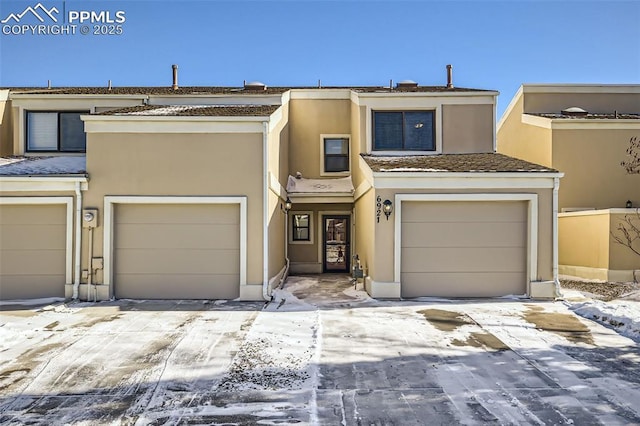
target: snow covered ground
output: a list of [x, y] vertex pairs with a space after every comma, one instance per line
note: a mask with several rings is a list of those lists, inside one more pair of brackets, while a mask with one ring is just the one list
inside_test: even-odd
[[47, 306], [11, 305], [0, 306], [0, 424], [127, 424], [150, 425], [207, 424], [431, 425], [444, 424], [640, 424], [640, 350], [637, 343], [611, 328], [579, 316], [564, 302], [535, 302], [516, 300], [449, 300], [375, 301], [340, 278], [324, 277], [291, 277], [283, 290], [278, 290], [271, 304], [231, 302], [121, 301], [100, 303], [53, 303]]
[[640, 343], [640, 301], [634, 300], [615, 300], [606, 302], [598, 300], [576, 298], [572, 300], [565, 301], [565, 304], [575, 313], [583, 317], [600, 323], [615, 330], [620, 334], [628, 337], [632, 339], [636, 342]]

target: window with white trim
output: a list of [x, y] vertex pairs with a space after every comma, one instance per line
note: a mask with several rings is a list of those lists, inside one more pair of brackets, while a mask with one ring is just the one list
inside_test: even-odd
[[420, 111], [373, 111], [373, 150], [382, 151], [436, 151], [435, 132], [435, 111], [431, 110], [424, 110]]
[[31, 152], [86, 152], [86, 135], [84, 131], [84, 126], [80, 116], [89, 112], [87, 111], [72, 111], [44, 112], [28, 111], [26, 115], [26, 151]]
[[324, 173], [334, 173], [349, 172], [349, 138], [325, 137], [323, 141], [324, 169]]
[[310, 214], [306, 213], [300, 214], [294, 213], [296, 214], [292, 214], [292, 241], [311, 241], [311, 219]]

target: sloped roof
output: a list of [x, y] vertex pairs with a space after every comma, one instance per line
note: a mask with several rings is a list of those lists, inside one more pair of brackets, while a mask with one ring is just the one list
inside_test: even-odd
[[86, 157], [84, 156], [63, 156], [41, 157], [4, 157], [0, 158], [0, 176], [24, 176], [79, 175], [86, 175]]
[[268, 87], [264, 90], [246, 90], [242, 87], [193, 86], [186, 86], [175, 89], [171, 87], [113, 87], [110, 89], [107, 87], [55, 87], [50, 89], [45, 87], [15, 87], [17, 88], [8, 87], [0, 88], [17, 93], [45, 95], [49, 94], [54, 95], [205, 95], [228, 94], [280, 94], [286, 92], [290, 88], [282, 87]]
[[489, 172], [547, 172], [554, 173], [558, 170], [549, 168], [522, 160], [497, 153], [473, 153], [471, 154], [451, 154], [429, 155], [399, 156], [384, 156], [362, 155], [364, 160], [373, 172], [387, 172], [391, 174], [395, 172], [419, 172], [423, 173], [436, 172], [466, 172], [470, 173]]
[[106, 111], [94, 115], [125, 116], [268, 116], [278, 109], [280, 105], [217, 105], [213, 106], [193, 105], [184, 105], [180, 106], [170, 105], [141, 105]]
[[199, 86], [186, 86], [175, 89], [165, 86], [163, 87], [56, 87], [51, 88], [43, 87], [0, 87], [0, 89], [9, 90], [14, 93], [46, 95], [166, 95], [268, 95], [281, 94], [291, 89], [322, 90], [334, 90], [338, 89], [351, 90], [360, 93], [405, 93], [409, 92], [422, 93], [437, 92], [441, 93], [452, 92], [491, 92], [491, 90], [456, 87], [452, 88], [441, 86], [395, 87], [391, 88], [383, 86], [325, 86], [321, 87], [307, 86], [272, 87], [267, 86], [264, 90], [248, 89], [241, 87]]

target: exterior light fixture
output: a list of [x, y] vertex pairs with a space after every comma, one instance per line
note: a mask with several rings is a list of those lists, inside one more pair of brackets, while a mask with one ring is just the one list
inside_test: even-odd
[[383, 212], [385, 215], [387, 220], [389, 220], [389, 216], [390, 216], [393, 210], [393, 206], [391, 201], [388, 199], [386, 199], [383, 203]]
[[284, 211], [287, 212], [291, 210], [292, 206], [292, 202], [288, 196], [287, 198], [284, 205]]
[[626, 203], [626, 208], [632, 208], [633, 206], [633, 204], [631, 200], [628, 200]]

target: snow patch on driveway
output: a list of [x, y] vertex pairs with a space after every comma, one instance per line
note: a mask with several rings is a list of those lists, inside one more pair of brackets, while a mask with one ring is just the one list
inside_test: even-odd
[[579, 303], [571, 302], [564, 302], [572, 311], [581, 316], [612, 328], [620, 334], [630, 338], [637, 342], [640, 342], [640, 302], [632, 301], [620, 301], [604, 302], [596, 300], [591, 300]]

